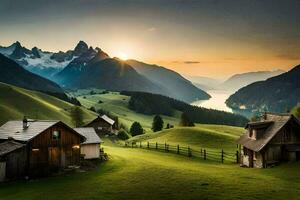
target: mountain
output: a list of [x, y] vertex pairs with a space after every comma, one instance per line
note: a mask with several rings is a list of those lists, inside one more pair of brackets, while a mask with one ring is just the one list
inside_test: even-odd
[[173, 71], [168, 69], [161, 66], [147, 64], [139, 61], [133, 60], [127, 60], [126, 62], [134, 68], [137, 72], [146, 77], [150, 80], [166, 90], [166, 93], [159, 93], [161, 94], [169, 96], [179, 100], [182, 100], [186, 102], [191, 102], [200, 99], [204, 100], [210, 98], [210, 95], [195, 86], [188, 80], [183, 77], [179, 74]]
[[50, 94], [65, 100], [68, 100], [68, 98], [61, 87], [55, 83], [49, 80], [32, 73], [26, 70], [17, 63], [14, 61], [1, 54], [0, 55], [0, 82], [6, 83], [27, 89], [44, 92], [45, 93]]
[[252, 111], [259, 110], [266, 110], [274, 112], [285, 112], [289, 110], [295, 106], [300, 100], [300, 64], [291, 70], [275, 77], [270, 78], [266, 80], [253, 83], [239, 90], [234, 94], [230, 96], [226, 103], [230, 107], [236, 109], [244, 109]]
[[239, 74], [234, 75], [230, 77], [230, 78], [220, 85], [220, 88], [231, 91], [235, 91], [241, 88], [250, 84], [258, 81], [262, 81], [267, 79], [281, 74], [285, 72], [281, 70], [276, 70], [274, 71], [265, 71], [251, 72]]
[[[70, 114], [70, 110], [73, 105], [49, 95], [42, 93], [21, 88], [0, 82], [0, 113], [2, 113], [0, 116], [0, 126], [4, 123], [9, 120], [18, 120], [22, 119], [24, 115], [28, 116], [29, 118], [42, 119], [55, 119], [62, 120], [72, 126]], [[95, 116], [93, 113], [83, 108], [83, 116], [86, 121], [92, 120]]]
[[189, 80], [197, 87], [204, 90], [204, 91], [220, 89], [219, 88], [220, 83], [221, 85], [221, 81], [217, 79], [201, 76], [195, 76], [185, 75], [184, 77]]
[[159, 87], [143, 76], [137, 73], [131, 66], [120, 60], [115, 58], [108, 58], [103, 60], [96, 58], [99, 54], [98, 54], [92, 59], [87, 63], [80, 65], [71, 63], [62, 71], [56, 76], [61, 84], [65, 87], [70, 88], [76, 88], [80, 89], [87, 88], [100, 88], [109, 90], [120, 91], [124, 90], [135, 91], [148, 91], [157, 92], [161, 91]]
[[196, 87], [190, 82], [177, 73], [162, 67], [153, 65], [149, 65], [144, 63], [132, 60], [126, 63], [116, 58], [110, 58], [109, 55], [96, 46], [96, 48], [90, 47], [83, 41], [80, 41], [73, 50], [69, 50], [65, 52], [60, 51], [56, 53], [43, 51], [39, 48], [35, 47], [30, 50], [23, 46], [18, 42], [6, 47], [0, 47], [0, 52], [9, 58], [12, 59], [26, 69], [34, 73], [54, 81], [64, 87], [72, 89], [92, 87], [119, 91], [124, 90], [135, 91], [142, 91], [162, 94], [188, 102], [209, 99], [210, 97], [206, 92]]
[[[57, 53], [50, 52], [44, 51], [35, 47], [30, 50], [24, 47], [18, 41], [13, 44], [7, 47], [0, 47], [0, 53], [12, 59], [18, 63], [23, 67], [31, 72], [42, 76], [46, 78], [52, 78], [54, 74], [58, 73], [60, 71], [75, 59], [81, 56], [89, 50], [89, 48], [85, 42], [81, 41], [78, 43], [74, 50], [70, 50], [66, 52], [61, 51]], [[96, 53], [97, 51], [93, 49], [93, 52]]]

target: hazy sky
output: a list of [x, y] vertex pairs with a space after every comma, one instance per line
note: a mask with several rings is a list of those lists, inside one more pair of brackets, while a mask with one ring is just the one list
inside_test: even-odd
[[287, 70], [300, 63], [300, 1], [284, 0], [280, 1], [272, 0], [238, 0], [234, 1], [226, 0], [115, 0], [48, 0], [0, 0], [0, 45], [5, 46], [17, 40], [29, 48], [36, 46], [45, 50], [53, 51], [73, 49], [79, 40], [83, 40], [93, 46], [97, 46], [101, 48], [112, 56], [120, 56], [125, 53], [128, 57], [148, 62], [163, 65], [185, 74], [215, 77], [219, 78], [228, 76], [234, 73], [249, 71], [281, 69]]

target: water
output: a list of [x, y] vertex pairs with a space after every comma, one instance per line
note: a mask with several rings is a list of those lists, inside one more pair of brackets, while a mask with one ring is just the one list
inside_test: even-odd
[[202, 100], [193, 102], [192, 105], [193, 105], [210, 109], [214, 109], [228, 112], [242, 115], [250, 119], [253, 114], [251, 111], [243, 110], [234, 110], [229, 107], [225, 104], [225, 101], [228, 99], [230, 95], [234, 93], [235, 92], [223, 90], [208, 90], [207, 93], [209, 93], [211, 96], [212, 97], [208, 100]]
[[233, 92], [222, 90], [208, 90], [207, 93], [209, 93], [211, 96], [212, 97], [208, 100], [201, 100], [193, 102], [192, 105], [193, 105], [206, 108], [219, 110], [233, 113], [233, 110], [226, 105], [225, 102], [229, 97], [232, 93]]

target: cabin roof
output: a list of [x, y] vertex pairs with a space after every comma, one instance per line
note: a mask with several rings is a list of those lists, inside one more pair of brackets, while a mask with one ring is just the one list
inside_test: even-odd
[[[288, 121], [293, 120], [295, 120], [300, 127], [300, 124], [299, 122], [293, 115], [289, 114], [265, 113], [266, 117], [266, 118], [260, 122], [256, 123], [257, 124], [261, 123], [262, 124], [267, 123], [268, 125], [265, 130], [264, 134], [262, 136], [255, 140], [249, 138], [249, 130], [247, 129], [246, 133], [241, 136], [237, 141], [237, 143], [242, 145], [247, 148], [257, 152], [263, 149], [276, 134], [286, 125]], [[251, 122], [245, 127], [248, 128], [251, 124], [255, 124], [255, 123]]]
[[115, 121], [107, 116], [108, 115], [101, 115], [103, 116], [99, 116], [90, 122], [86, 125], [84, 126], [88, 126], [94, 122], [100, 119], [100, 120], [104, 120], [106, 122], [111, 125], [114, 125]]
[[101, 118], [110, 124], [112, 125], [116, 122], [114, 120], [110, 118], [106, 115], [102, 115]]
[[0, 143], [0, 156], [3, 156], [9, 153], [21, 148], [25, 146], [24, 144], [11, 140], [7, 140], [9, 141], [6, 141], [2, 143]]
[[28, 120], [27, 125], [28, 123], [27, 128], [23, 129], [23, 121], [19, 120], [20, 121], [9, 121], [0, 127], [0, 139], [7, 139], [11, 138], [17, 141], [27, 142], [28, 141], [32, 139], [44, 131], [53, 126], [59, 123], [61, 123], [72, 131], [79, 135], [84, 139], [86, 139], [85, 138], [73, 129], [67, 126], [67, 125], [60, 121], [56, 120]]
[[74, 130], [78, 132], [79, 134], [83, 135], [86, 139], [87, 140], [83, 143], [81, 144], [98, 144], [103, 142], [97, 134], [94, 129], [95, 128], [84, 127], [86, 128], [75, 128]]

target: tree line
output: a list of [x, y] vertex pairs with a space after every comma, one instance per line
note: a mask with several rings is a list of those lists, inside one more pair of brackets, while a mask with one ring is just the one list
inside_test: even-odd
[[209, 109], [191, 105], [181, 101], [168, 97], [162, 95], [143, 92], [122, 91], [121, 94], [131, 97], [128, 105], [129, 109], [133, 110], [137, 112], [149, 115], [156, 115], [154, 114], [162, 115], [173, 116], [175, 110], [183, 112], [186, 118], [190, 120], [193, 123], [218, 124], [224, 125], [243, 126], [249, 121], [246, 117], [240, 115], [212, 109]]

